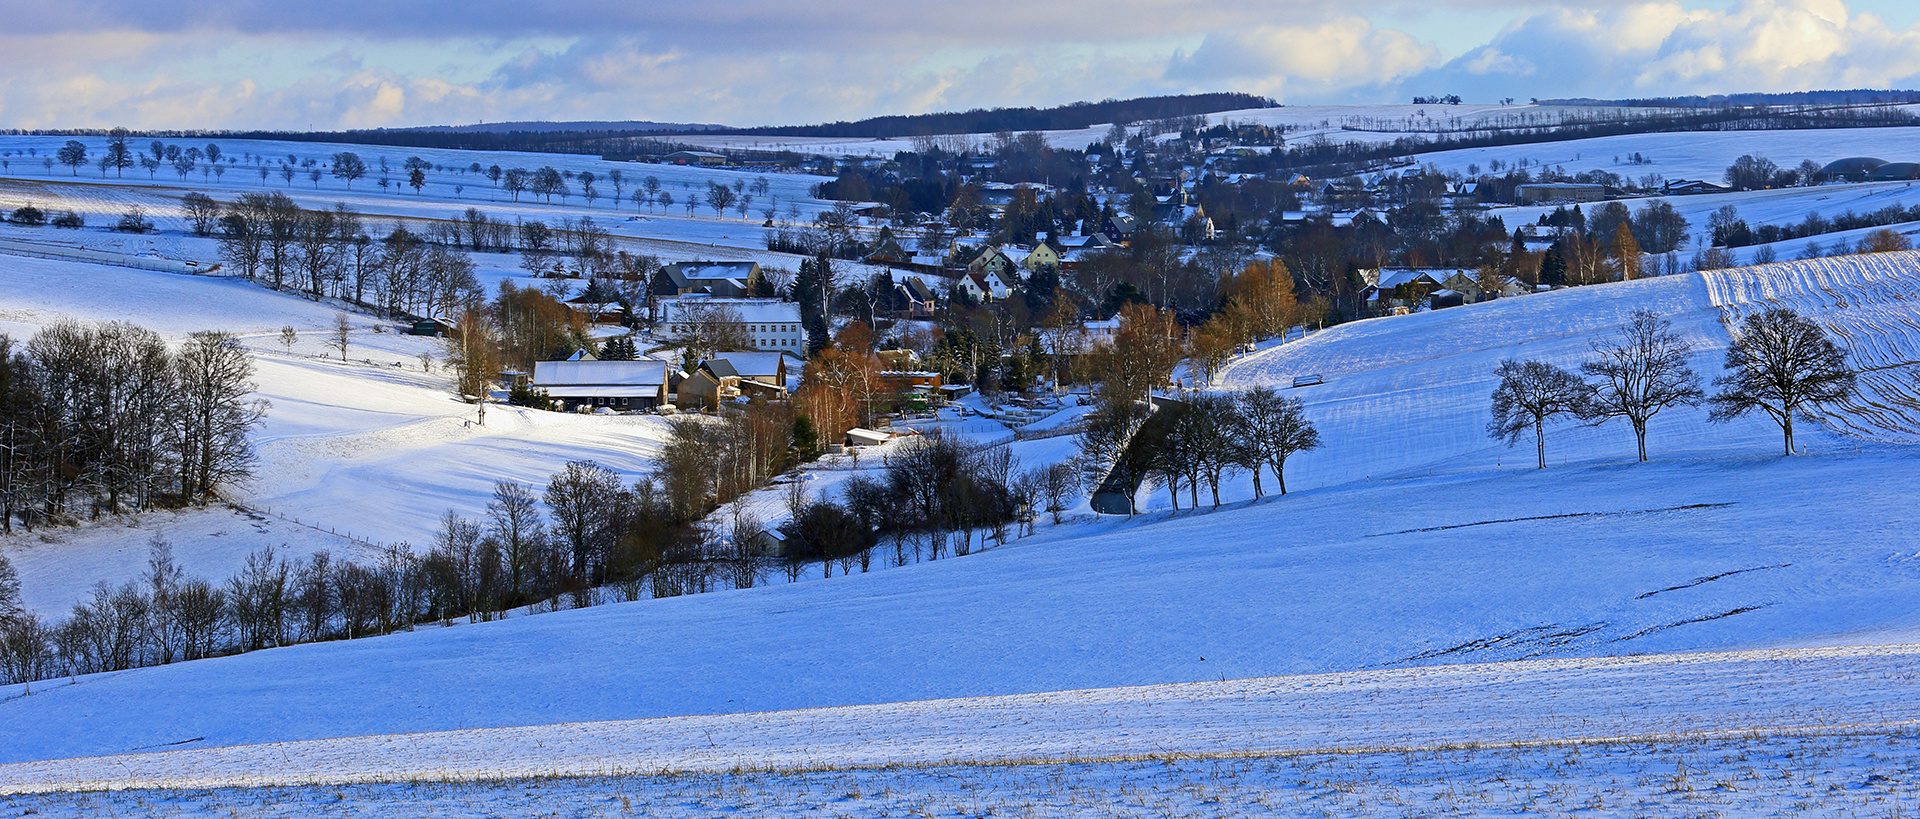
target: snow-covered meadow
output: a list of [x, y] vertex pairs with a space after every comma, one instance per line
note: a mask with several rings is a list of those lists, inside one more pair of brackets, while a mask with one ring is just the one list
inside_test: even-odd
[[[1695, 409], [1663, 414], [1653, 433], [1655, 462], [1635, 465], [1624, 429], [1555, 429], [1552, 470], [1538, 470], [1481, 433], [1492, 365], [1505, 355], [1539, 356], [1570, 365], [1636, 306], [1660, 310], [1701, 347], [1695, 365], [1708, 375], [1726, 338], [1723, 319], [1752, 299], [1831, 290], [1846, 297], [1801, 304], [1830, 326], [1848, 322], [1850, 346], [1907, 350], [1894, 304], [1916, 276], [1912, 255], [1725, 271], [1731, 282], [1684, 276], [1578, 289], [1433, 313], [1347, 324], [1249, 357], [1226, 374], [1229, 386], [1282, 382], [1310, 370], [1328, 383], [1299, 391], [1329, 442], [1290, 470], [1293, 495], [1249, 503], [1246, 486], [1230, 487], [1228, 509], [1171, 514], [1157, 498], [1140, 518], [1074, 522], [975, 556], [829, 580], [625, 604], [347, 642], [310, 645], [43, 685], [0, 706], [20, 729], [11, 760], [111, 754], [194, 738], [207, 746], [697, 714], [719, 714], [1497, 660], [1906, 641], [1919, 629], [1920, 556], [1907, 536], [1917, 522], [1904, 482], [1920, 455], [1856, 431], [1803, 433], [1806, 456], [1776, 456], [1777, 430], [1761, 419], [1711, 427]], [[378, 704], [345, 706], [320, 692], [379, 691]], [[317, 508], [354, 487], [287, 493]], [[471, 456], [422, 452], [455, 476]], [[193, 706], [211, 699], [268, 719]], [[1837, 277], [1828, 266], [1852, 264], [1863, 272]]]
[[[1787, 263], [1588, 287], [1339, 326], [1241, 358], [1220, 376], [1220, 389], [1272, 385], [1304, 400], [1327, 445], [1288, 463], [1289, 496], [1252, 501], [1249, 480], [1229, 483], [1225, 508], [1172, 512], [1161, 490], [1134, 519], [1092, 517], [1082, 505], [1067, 523], [974, 555], [821, 580], [518, 617], [0, 689], [0, 788], [275, 786], [13, 798], [39, 814], [261, 812], [267, 800], [315, 812], [403, 802], [394, 812], [510, 810], [530, 799], [557, 800], [581, 815], [712, 814], [767, 804], [823, 815], [936, 810], [1072, 816], [1092, 804], [1115, 814], [1484, 814], [1520, 810], [1634, 812], [1905, 811], [1911, 804], [1914, 643], [1920, 642], [1920, 515], [1909, 487], [1920, 429], [1920, 253]], [[148, 515], [127, 531], [100, 524], [0, 542], [21, 570], [30, 606], [55, 614], [93, 582], [132, 578], [153, 535], [168, 538], [191, 573], [221, 577], [255, 548], [354, 550], [356, 537], [424, 542], [444, 510], [476, 515], [494, 479], [539, 483], [569, 458], [592, 457], [630, 476], [646, 469], [662, 432], [658, 418], [586, 417], [493, 408], [483, 429], [417, 357], [433, 343], [392, 333], [362, 315], [345, 363], [319, 345], [334, 308], [233, 280], [0, 256], [0, 330], [21, 337], [57, 318], [137, 321], [174, 338], [211, 326], [243, 333], [273, 409], [261, 434], [262, 476], [241, 499], [270, 516], [229, 509]], [[1710, 426], [1702, 409], [1676, 408], [1656, 418], [1643, 465], [1624, 426], [1552, 428], [1547, 469], [1484, 435], [1493, 366], [1510, 356], [1574, 365], [1639, 307], [1656, 311], [1696, 346], [1693, 368], [1712, 378], [1740, 316], [1775, 303], [1796, 307], [1830, 329], [1865, 369], [1862, 395], [1797, 435], [1804, 454], [1780, 457], [1778, 430], [1762, 417]], [[1013, 443], [1029, 467], [1071, 455], [1069, 437]], [[810, 492], [881, 464], [835, 461]], [[987, 421], [937, 421], [979, 438], [999, 438]], [[301, 334], [291, 351], [276, 340], [284, 324]], [[502, 782], [381, 785], [447, 778]], [[778, 487], [752, 502], [776, 511]]]
[[[321, 549], [358, 557], [372, 543], [430, 544], [440, 515], [450, 510], [471, 518], [481, 514], [495, 479], [540, 485], [567, 460], [592, 458], [632, 478], [645, 471], [664, 433], [664, 420], [650, 417], [593, 418], [494, 405], [480, 427], [474, 407], [453, 397], [451, 375], [436, 365], [424, 370], [420, 354], [442, 355], [437, 340], [398, 334], [394, 323], [351, 312], [352, 335], [345, 362], [322, 338], [340, 312], [333, 307], [231, 278], [192, 276], [56, 260], [0, 256], [0, 331], [22, 341], [55, 320], [132, 321], [174, 340], [208, 328], [233, 332], [254, 352], [259, 395], [273, 404], [256, 438], [260, 459], [256, 480], [237, 494], [247, 511], [225, 508], [144, 514], [130, 530], [111, 522], [72, 530], [46, 529], [0, 541], [22, 574], [27, 606], [48, 616], [62, 613], [99, 581], [117, 586], [143, 570], [149, 538], [169, 540], [189, 572], [219, 580], [240, 567], [248, 553], [269, 547], [299, 556]], [[297, 340], [290, 349], [279, 340], [281, 327], [295, 327]]]
[[[681, 258], [718, 257], [795, 264], [790, 258], [765, 251], [761, 209], [772, 206], [783, 219], [794, 208], [804, 222], [832, 204], [811, 197], [811, 187], [827, 178], [805, 174], [613, 161], [583, 155], [390, 148], [381, 146], [256, 140], [162, 140], [182, 147], [217, 142], [228, 157], [243, 157], [218, 177], [196, 170], [182, 178], [167, 165], [151, 178], [138, 167], [119, 174], [84, 166], [75, 174], [62, 165], [45, 168], [39, 160], [52, 155], [65, 138], [0, 135], [0, 152], [11, 152], [0, 175], [0, 209], [33, 204], [43, 209], [76, 210], [93, 226], [111, 225], [129, 206], [141, 206], [162, 230], [183, 231], [178, 201], [183, 192], [199, 191], [225, 202], [246, 193], [278, 191], [307, 208], [330, 208], [342, 203], [370, 218], [447, 219], [472, 206], [498, 220], [539, 219], [556, 226], [560, 221], [588, 217], [637, 250]], [[526, 192], [515, 198], [469, 167], [536, 168], [550, 165], [563, 172], [596, 174], [599, 199], [589, 205], [577, 180], [569, 183], [572, 195], [549, 202]], [[370, 168], [368, 176], [349, 185], [325, 172], [314, 182], [303, 168], [289, 183], [277, 171], [289, 157], [326, 163], [342, 150], [357, 153]], [[767, 187], [744, 216], [731, 209], [716, 215], [703, 200], [709, 183], [754, 185], [764, 180]], [[661, 190], [682, 204], [690, 198], [701, 200], [696, 208], [645, 206], [634, 198], [648, 177], [658, 178]], [[415, 155], [445, 169], [427, 173], [427, 185], [418, 193], [407, 187], [402, 162]], [[615, 188], [606, 175], [614, 170], [625, 176], [623, 199], [613, 202]], [[378, 186], [380, 159], [392, 166], [390, 188]], [[82, 137], [93, 157], [105, 149], [104, 137]], [[272, 173], [263, 180], [255, 170], [254, 161], [264, 161]], [[131, 145], [143, 150], [147, 139]]]

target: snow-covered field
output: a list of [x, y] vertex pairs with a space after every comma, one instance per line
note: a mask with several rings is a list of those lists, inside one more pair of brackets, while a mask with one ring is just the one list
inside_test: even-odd
[[[1383, 105], [1307, 105], [1226, 111], [1207, 115], [1209, 126], [1226, 123], [1264, 125], [1287, 129], [1286, 138], [1291, 142], [1321, 138], [1336, 142], [1390, 141], [1413, 133], [1485, 123], [1493, 124], [1531, 116], [1556, 121], [1564, 114], [1619, 111], [1615, 108], [1560, 106], [1468, 104], [1455, 106], [1439, 105], [1387, 104]], [[805, 154], [889, 158], [897, 152], [915, 150], [913, 138], [803, 137], [716, 134], [675, 137], [676, 141], [715, 149], [786, 150]], [[1040, 132], [1050, 147], [1078, 150], [1106, 138], [1111, 122], [1084, 128]], [[943, 146], [962, 144], [975, 148], [992, 144], [990, 134], [936, 136]], [[1412, 126], [1414, 131], [1372, 130]], [[1366, 130], [1342, 130], [1347, 123]]]
[[1227, 757], [1638, 741], [1670, 741], [1770, 734], [1824, 735], [1909, 729], [1920, 724], [1920, 684], [1910, 672], [1920, 646], [1814, 649], [1465, 665], [757, 713], [535, 726], [203, 748], [208, 739], [185, 737], [147, 752], [82, 760], [0, 765], [0, 793], [62, 788], [153, 787], [183, 788], [572, 776], [1111, 760], [1154, 756]]
[[1915, 810], [1911, 731], [1532, 746], [1190, 759], [1178, 757], [1033, 765], [892, 766], [868, 769], [673, 774], [221, 789], [138, 790], [13, 796], [20, 809], [45, 817], [234, 815], [268, 817], [352, 816], [559, 815], [580, 817], [773, 815], [833, 817], [856, 816], [1212, 817], [1325, 816], [1380, 817], [1500, 817], [1538, 813], [1587, 816], [1904, 816]]
[[[976, 555], [823, 580], [629, 603], [250, 654], [0, 689], [0, 787], [284, 785], [293, 805], [412, 799], [417, 812], [511, 805], [545, 788], [586, 816], [632, 809], [708, 816], [763, 799], [821, 815], [896, 812], [934, 804], [1067, 816], [1084, 810], [1029, 799], [1037, 781], [1064, 782], [1065, 793], [1192, 793], [1192, 802], [1128, 801], [1116, 813], [1487, 813], [1495, 806], [1631, 814], [1655, 805], [1731, 813], [1844, 807], [1874, 815], [1904, 809], [1895, 785], [1913, 777], [1913, 642], [1920, 642], [1920, 516], [1910, 489], [1920, 431], [1919, 253], [1789, 263], [1589, 287], [1339, 326], [1237, 360], [1219, 380], [1227, 390], [1273, 384], [1304, 400], [1327, 445], [1289, 462], [1289, 496], [1253, 501], [1247, 479], [1226, 486], [1226, 508], [1174, 513], [1158, 491], [1136, 519], [1076, 517]], [[492, 410], [485, 429], [416, 358], [430, 343], [359, 325], [348, 363], [324, 358], [317, 337], [333, 308], [232, 280], [0, 256], [0, 330], [20, 337], [59, 317], [136, 320], [172, 337], [213, 326], [247, 334], [272, 411], [261, 435], [262, 476], [245, 500], [293, 521], [216, 509], [0, 542], [21, 569], [30, 604], [54, 614], [93, 580], [132, 577], [152, 533], [169, 538], [192, 572], [219, 577], [253, 548], [350, 548], [334, 532], [421, 543], [447, 508], [475, 515], [495, 478], [540, 482], [568, 458], [593, 457], [629, 475], [644, 469], [661, 433], [658, 420]], [[1696, 346], [1694, 369], [1713, 377], [1739, 316], [1771, 304], [1790, 304], [1831, 329], [1866, 369], [1861, 397], [1797, 436], [1805, 454], [1779, 457], [1779, 431], [1762, 417], [1709, 426], [1701, 409], [1674, 409], [1656, 418], [1643, 465], [1624, 426], [1552, 428], [1547, 471], [1483, 433], [1494, 365], [1509, 356], [1573, 365], [1638, 307], [1657, 311]], [[40, 813], [236, 811], [278, 792], [217, 789], [22, 801]], [[586, 777], [416, 788], [300, 789], [302, 783], [534, 776]], [[1017, 443], [1029, 467], [1068, 454], [1065, 437]], [[811, 492], [878, 465], [865, 457], [824, 473]], [[933, 422], [990, 441], [996, 431], [971, 418]], [[290, 353], [272, 337], [287, 323], [304, 336]], [[1141, 764], [1141, 756], [1256, 757]], [[1287, 388], [1308, 373], [1325, 384]]]
[[[0, 152], [11, 152], [0, 175], [0, 209], [31, 203], [43, 208], [75, 209], [92, 225], [109, 226], [130, 205], [141, 205], [163, 230], [182, 230], [177, 197], [188, 191], [201, 191], [223, 202], [251, 192], [279, 191], [308, 208], [330, 208], [340, 202], [370, 217], [449, 218], [472, 206], [499, 220], [540, 219], [555, 227], [562, 220], [588, 217], [638, 250], [680, 259], [708, 257], [749, 258], [793, 267], [793, 259], [765, 252], [761, 209], [774, 205], [782, 218], [794, 207], [804, 222], [831, 204], [811, 197], [810, 188], [826, 178], [803, 174], [606, 161], [593, 156], [396, 148], [363, 145], [215, 139], [227, 156], [244, 157], [219, 177], [196, 171], [182, 179], [167, 165], [152, 179], [139, 167], [118, 175], [87, 166], [75, 174], [60, 164], [48, 171], [40, 162], [66, 140], [47, 137], [0, 136]], [[577, 181], [568, 183], [573, 195], [549, 202], [528, 193], [515, 199], [479, 174], [463, 170], [474, 164], [535, 169], [547, 165], [569, 172], [592, 171], [601, 197], [589, 206]], [[709, 183], [754, 185], [763, 179], [768, 187], [744, 217], [731, 209], [718, 216], [702, 202], [691, 214], [679, 203], [668, 209], [642, 206], [632, 199], [648, 176], [659, 178], [661, 189], [680, 202], [703, 197]], [[276, 165], [291, 156], [324, 163], [339, 151], [355, 151], [371, 169], [351, 187], [326, 173], [315, 183], [302, 172], [289, 183], [279, 177]], [[405, 186], [403, 162], [414, 155], [447, 168], [428, 172], [428, 184], [418, 194]], [[613, 203], [614, 187], [605, 175], [616, 169], [627, 178], [623, 200]], [[393, 187], [381, 189], [377, 165], [384, 156], [392, 167]], [[262, 156], [275, 173], [263, 181], [251, 163]], [[83, 138], [92, 157], [104, 150], [105, 138]], [[202, 140], [163, 140], [183, 146], [205, 144]], [[143, 149], [149, 140], [138, 140], [132, 148]], [[23, 155], [30, 148], [40, 156]]]
[[[169, 540], [189, 571], [218, 580], [240, 567], [248, 553], [271, 546], [299, 556], [320, 549], [358, 555], [362, 542], [430, 544], [442, 512], [479, 517], [496, 479], [540, 486], [569, 459], [593, 458], [631, 478], [645, 471], [664, 433], [664, 420], [651, 417], [600, 418], [493, 406], [483, 427], [474, 424], [475, 408], [453, 398], [448, 371], [422, 371], [420, 353], [441, 354], [437, 341], [394, 333], [395, 325], [355, 313], [347, 362], [322, 344], [338, 313], [333, 307], [235, 280], [0, 255], [0, 331], [22, 340], [54, 320], [130, 321], [175, 339], [206, 328], [235, 332], [255, 353], [259, 391], [273, 405], [258, 436], [259, 478], [238, 494], [253, 514], [227, 509], [145, 514], [133, 530], [104, 525], [21, 534], [0, 543], [22, 574], [27, 604], [47, 616], [61, 614], [97, 581], [119, 584], [142, 571], [149, 537]], [[294, 326], [299, 339], [290, 351], [278, 341], [281, 326]]]
[[[1538, 471], [1480, 433], [1492, 364], [1505, 355], [1541, 356], [1569, 364], [1636, 305], [1659, 309], [1699, 343], [1705, 373], [1725, 340], [1721, 311], [1773, 293], [1842, 291], [1817, 317], [1830, 325], [1851, 320], [1848, 343], [1906, 349], [1897, 329], [1869, 315], [1915, 276], [1912, 255], [1824, 263], [1884, 266], [1846, 278], [1817, 265], [1779, 265], [1751, 270], [1608, 285], [1339, 327], [1253, 356], [1228, 373], [1230, 384], [1283, 382], [1303, 370], [1326, 374], [1327, 384], [1301, 391], [1329, 446], [1302, 458], [1291, 495], [1250, 504], [1236, 487], [1228, 509], [1064, 525], [985, 554], [824, 581], [626, 604], [348, 642], [308, 645], [46, 685], [0, 704], [17, 733], [4, 750], [13, 761], [120, 753], [190, 739], [208, 747], [343, 737], [838, 706], [1514, 659], [1902, 642], [1919, 630], [1920, 556], [1906, 535], [1918, 522], [1904, 483], [1920, 454], [1858, 435], [1805, 432], [1806, 457], [1775, 457], [1776, 431], [1762, 420], [1708, 428], [1695, 410], [1670, 412], [1654, 430], [1655, 462], [1635, 465], [1623, 429], [1555, 430], [1554, 469]], [[323, 692], [378, 692], [344, 703]]]

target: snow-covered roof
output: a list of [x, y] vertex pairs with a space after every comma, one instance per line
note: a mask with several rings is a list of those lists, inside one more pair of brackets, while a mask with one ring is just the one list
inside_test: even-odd
[[730, 352], [723, 355], [716, 355], [714, 360], [725, 360], [740, 375], [748, 377], [773, 377], [779, 373], [779, 367], [783, 359], [789, 357], [787, 353], [775, 352]]
[[1380, 272], [1376, 286], [1383, 291], [1424, 278], [1436, 284], [1443, 283], [1454, 275], [1464, 273], [1471, 276], [1475, 272], [1462, 268], [1384, 268]]
[[659, 395], [660, 385], [626, 385], [618, 386], [598, 385], [547, 387], [540, 387], [550, 398], [651, 398]]
[[758, 263], [751, 261], [684, 261], [670, 266], [681, 275], [690, 280], [747, 279]]
[[660, 321], [667, 323], [678, 322], [677, 314], [682, 310], [697, 306], [725, 306], [737, 312], [744, 323], [796, 323], [800, 321], [798, 304], [774, 299], [741, 299], [721, 298], [699, 295], [690, 295], [660, 299]]
[[642, 359], [628, 361], [596, 360], [544, 361], [535, 363], [532, 384], [557, 397], [563, 396], [558, 390], [576, 387], [594, 389], [586, 395], [614, 395], [603, 391], [610, 387], [647, 387], [656, 388], [666, 383], [666, 365], [663, 361]]

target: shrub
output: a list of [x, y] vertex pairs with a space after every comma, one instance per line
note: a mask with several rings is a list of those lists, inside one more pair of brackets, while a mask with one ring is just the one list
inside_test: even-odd
[[15, 225], [36, 226], [45, 224], [47, 217], [43, 211], [32, 205], [25, 205], [11, 212], [7, 220]]
[[143, 211], [137, 207], [131, 209], [124, 213], [114, 227], [114, 231], [129, 233], [142, 234], [154, 231], [155, 227], [154, 223], [144, 215]]
[[84, 220], [76, 211], [68, 210], [62, 212], [51, 220], [51, 224], [56, 228], [77, 229], [82, 228], [85, 224]]

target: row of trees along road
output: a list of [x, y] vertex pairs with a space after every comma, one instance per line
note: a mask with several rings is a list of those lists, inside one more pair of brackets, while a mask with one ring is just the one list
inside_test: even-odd
[[1793, 423], [1819, 406], [1843, 400], [1855, 389], [1855, 374], [1846, 364], [1846, 352], [1835, 345], [1818, 325], [1787, 308], [1772, 308], [1745, 317], [1725, 358], [1725, 372], [1712, 383], [1719, 390], [1709, 397], [1688, 363], [1692, 345], [1671, 330], [1668, 322], [1645, 310], [1635, 311], [1616, 339], [1593, 344], [1593, 358], [1581, 364], [1580, 371], [1593, 381], [1544, 361], [1507, 359], [1495, 370], [1500, 382], [1493, 394], [1488, 434], [1511, 445], [1530, 432], [1535, 439], [1539, 468], [1545, 468], [1546, 424], [1563, 416], [1596, 424], [1615, 418], [1626, 419], [1636, 438], [1639, 460], [1647, 461], [1646, 433], [1650, 419], [1668, 407], [1710, 405], [1709, 421], [1725, 422], [1760, 410], [1781, 426], [1785, 454], [1793, 455]]
[[230, 333], [197, 332], [176, 349], [152, 331], [123, 322], [89, 325], [62, 321], [46, 327], [22, 345], [0, 334], [0, 531], [11, 532], [16, 520], [29, 527], [82, 514], [93, 516], [174, 504], [205, 503], [221, 486], [250, 476], [255, 457], [247, 434], [265, 414], [267, 402], [251, 397], [253, 361]]

